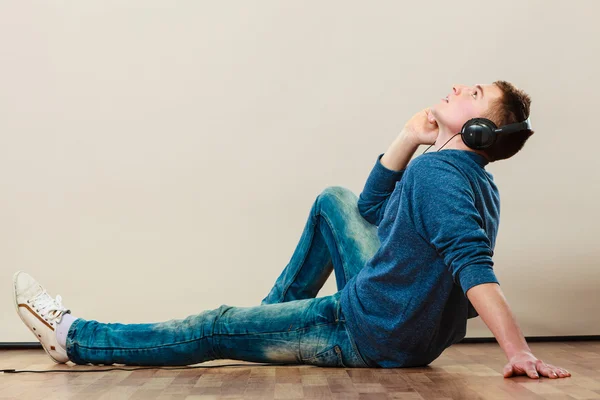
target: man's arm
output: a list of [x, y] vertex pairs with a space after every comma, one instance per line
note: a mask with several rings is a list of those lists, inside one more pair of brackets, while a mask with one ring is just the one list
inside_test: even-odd
[[487, 283], [474, 286], [467, 290], [466, 294], [484, 322], [492, 332], [506, 355], [508, 362], [503, 369], [504, 378], [517, 375], [526, 375], [534, 379], [539, 378], [539, 374], [552, 378], [563, 378], [571, 376], [568, 371], [560, 367], [544, 362], [533, 355], [520, 329], [504, 295], [499, 285], [492, 283]]
[[417, 157], [412, 162], [412, 167], [406, 170], [404, 188], [409, 194], [404, 198], [405, 204], [409, 211], [409, 217], [419, 235], [437, 251], [453, 278], [453, 282], [461, 287], [464, 294], [473, 286], [488, 283], [499, 283], [493, 270], [493, 251], [490, 240], [484, 228], [484, 220], [475, 204], [475, 195], [467, 177], [453, 164], [434, 153]]
[[396, 182], [402, 179], [403, 174], [409, 162], [419, 146], [408, 133], [403, 130], [390, 146], [386, 152], [378, 156], [376, 163], [372, 170], [358, 199], [358, 208], [361, 215], [368, 221], [377, 226], [380, 224], [389, 198], [395, 187]]
[[396, 182], [401, 180], [404, 172], [417, 149], [422, 144], [434, 144], [439, 132], [439, 128], [428, 107], [416, 113], [404, 126], [401, 132], [385, 153], [380, 155], [370, 175], [358, 201], [359, 212], [368, 222], [378, 226], [382, 220], [389, 198], [395, 187]]
[[532, 353], [520, 329], [504, 295], [499, 285], [495, 283], [487, 283], [471, 287], [466, 293], [467, 296], [482, 319], [497, 340], [508, 359], [520, 353]]
[[419, 145], [412, 136], [407, 131], [403, 130], [386, 151], [380, 161], [381, 161], [382, 165], [391, 170], [399, 171], [405, 169], [419, 146]]

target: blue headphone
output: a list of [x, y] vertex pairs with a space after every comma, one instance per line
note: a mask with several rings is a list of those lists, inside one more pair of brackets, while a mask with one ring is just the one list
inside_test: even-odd
[[495, 124], [493, 121], [485, 118], [474, 118], [466, 122], [463, 126], [460, 133], [463, 141], [469, 148], [476, 149], [485, 149], [491, 147], [495, 142], [498, 134], [503, 133], [512, 133], [525, 130], [531, 130], [531, 125], [530, 118], [522, 122], [505, 125], [499, 128]]

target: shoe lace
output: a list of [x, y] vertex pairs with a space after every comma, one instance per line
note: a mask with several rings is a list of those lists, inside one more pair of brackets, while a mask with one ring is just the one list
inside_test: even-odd
[[28, 302], [33, 305], [36, 310], [45, 320], [50, 322], [55, 320], [58, 324], [62, 319], [62, 315], [71, 311], [62, 305], [62, 297], [58, 294], [54, 300], [44, 289], [42, 292]]

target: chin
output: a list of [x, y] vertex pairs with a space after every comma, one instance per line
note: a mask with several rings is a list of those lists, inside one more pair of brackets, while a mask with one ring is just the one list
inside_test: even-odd
[[431, 111], [431, 113], [434, 117], [438, 125], [439, 126], [447, 124], [445, 122], [445, 120], [446, 120], [443, 114], [441, 113], [436, 109], [433, 108], [429, 111]]
[[437, 123], [439, 124], [442, 118], [441, 117], [439, 110], [437, 109], [437, 105], [435, 106], [430, 107], [430, 113], [434, 116]]

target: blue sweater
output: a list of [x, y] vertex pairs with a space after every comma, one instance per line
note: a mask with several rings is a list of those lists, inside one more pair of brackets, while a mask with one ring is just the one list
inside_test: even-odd
[[467, 290], [476, 285], [493, 282], [499, 284], [494, 272], [492, 258], [499, 225], [500, 203], [499, 192], [491, 174], [484, 169], [488, 161], [481, 155], [468, 150], [447, 149], [436, 152], [426, 153], [412, 159], [405, 169], [398, 171], [389, 170], [379, 162], [384, 153], [379, 155], [358, 200], [358, 209], [365, 219], [378, 227], [377, 232], [381, 246], [358, 274], [348, 281], [341, 294], [341, 305], [348, 329], [369, 366], [386, 368], [424, 366], [436, 359], [446, 348], [465, 338], [467, 319], [479, 316], [466, 296]]

